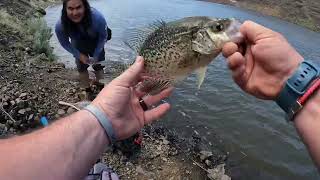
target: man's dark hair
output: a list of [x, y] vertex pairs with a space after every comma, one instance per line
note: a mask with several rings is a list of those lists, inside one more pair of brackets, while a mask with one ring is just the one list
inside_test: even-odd
[[[63, 28], [64, 33], [68, 35], [69, 35], [69, 33], [75, 30], [77, 26], [76, 27], [76, 23], [75, 23], [68, 18], [67, 13], [67, 3], [71, 0], [63, 0], [63, 7], [61, 15], [61, 21]], [[84, 28], [87, 31], [89, 27], [90, 27], [92, 23], [91, 16], [91, 10], [90, 5], [87, 0], [81, 0], [84, 6], [85, 10], [84, 16], [80, 23]]]

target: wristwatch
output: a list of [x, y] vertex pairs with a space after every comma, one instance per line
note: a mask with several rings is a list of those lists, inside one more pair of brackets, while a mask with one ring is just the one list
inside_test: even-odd
[[277, 98], [276, 99], [276, 103], [286, 112], [287, 116], [287, 120], [293, 120], [294, 115], [299, 111], [301, 110], [302, 106], [299, 102], [298, 99], [302, 96], [303, 96], [306, 91], [312, 82], [319, 76], [320, 68], [315, 64], [309, 61], [303, 61], [295, 72], [287, 81], [284, 87]]

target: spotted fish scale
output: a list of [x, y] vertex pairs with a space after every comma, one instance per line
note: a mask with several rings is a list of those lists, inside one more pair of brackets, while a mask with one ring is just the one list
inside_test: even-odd
[[[201, 16], [202, 17], [189, 17], [167, 23], [160, 21], [154, 23], [144, 30], [133, 31], [135, 35], [127, 40], [127, 44], [138, 53], [138, 55], [143, 56], [145, 61], [145, 72], [150, 78], [146, 79], [140, 86], [141, 90], [150, 92], [150, 94], [156, 93], [167, 87], [175, 85], [187, 76], [194, 71], [198, 71], [199, 87], [203, 82], [207, 66], [221, 51], [223, 44], [230, 41], [235, 41], [235, 38], [232, 38], [233, 34], [237, 34], [239, 32], [235, 24], [233, 19], [219, 19]], [[239, 33], [237, 36], [237, 41], [239, 38]]]

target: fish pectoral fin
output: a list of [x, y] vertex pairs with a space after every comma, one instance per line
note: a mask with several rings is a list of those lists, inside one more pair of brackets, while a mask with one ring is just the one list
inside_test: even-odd
[[171, 80], [167, 80], [154, 78], [147, 78], [149, 79], [145, 79], [142, 83], [138, 84], [137, 89], [138, 91], [145, 92], [151, 95], [154, 95], [169, 87], [171, 87], [173, 84]]
[[207, 66], [203, 66], [205, 67], [201, 67], [196, 70], [196, 72], [198, 80], [198, 88], [199, 90], [204, 80], [207, 69]]

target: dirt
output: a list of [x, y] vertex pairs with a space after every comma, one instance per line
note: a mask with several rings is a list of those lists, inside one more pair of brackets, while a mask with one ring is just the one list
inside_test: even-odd
[[207, 1], [236, 6], [241, 8], [251, 10], [262, 13], [262, 14], [267, 15], [274, 16], [285, 20], [305, 27], [310, 29], [314, 31], [320, 32], [320, 0], [294, 0], [296, 1], [288, 0], [204, 0]]
[[[21, 135], [43, 127], [40, 121], [40, 117], [45, 117], [52, 123], [69, 114], [74, 112], [75, 110], [67, 106], [60, 105], [59, 101], [71, 103], [76, 103], [84, 100], [84, 93], [79, 87], [79, 83], [77, 77], [77, 72], [65, 68], [64, 65], [54, 62], [50, 62], [48, 57], [44, 54], [38, 54], [32, 47], [32, 43], [29, 37], [30, 35], [25, 32], [27, 19], [37, 17], [42, 17], [45, 13], [44, 8], [55, 1], [2, 0], [0, 3], [0, 13], [5, 11], [11, 17], [0, 19], [0, 132], [0, 138], [8, 138], [11, 136]], [[143, 141], [141, 145], [134, 143], [133, 137], [127, 140], [119, 142], [115, 145], [107, 149], [105, 153], [100, 157], [102, 161], [113, 168], [118, 175], [123, 179], [220, 179], [228, 177], [225, 173], [224, 164], [228, 156], [218, 149], [212, 151], [205, 146], [208, 142], [195, 134], [192, 139], [186, 139], [167, 129], [156, 123], [152, 126], [148, 126], [142, 130]]]
[[[31, 0], [1, 0], [0, 5], [0, 12], [4, 11], [11, 15], [14, 19], [0, 19], [0, 134], [0, 138], [7, 138], [14, 135], [21, 135], [43, 127], [39, 119], [45, 115], [51, 123], [75, 111], [71, 107], [59, 105], [59, 100], [71, 103], [76, 103], [83, 100], [84, 96], [83, 92], [79, 87], [77, 72], [65, 68], [63, 64], [48, 61], [48, 57], [44, 54], [37, 54], [32, 48], [32, 43], [24, 31], [24, 27], [28, 18], [40, 17], [45, 15], [45, 6], [56, 2], [52, 0], [45, 0], [41, 1]], [[109, 147], [101, 157], [101, 161], [111, 167], [123, 179], [218, 179], [230, 179], [225, 173], [224, 165], [228, 156], [217, 147], [212, 149], [207, 147], [208, 142], [194, 133], [191, 138], [180, 137], [178, 133], [169, 130], [163, 127], [158, 122], [153, 125], [145, 127], [142, 131], [143, 140], [141, 145], [133, 142], [134, 137], [124, 141], [118, 142], [115, 146]], [[214, 2], [229, 4], [249, 9], [256, 10], [265, 14], [277, 16], [319, 31], [320, 15], [320, 2], [316, 0], [285, 1], [267, 0], [262, 1], [256, 0], [241, 0], [237, 1], [217, 0], [210, 0]]]

